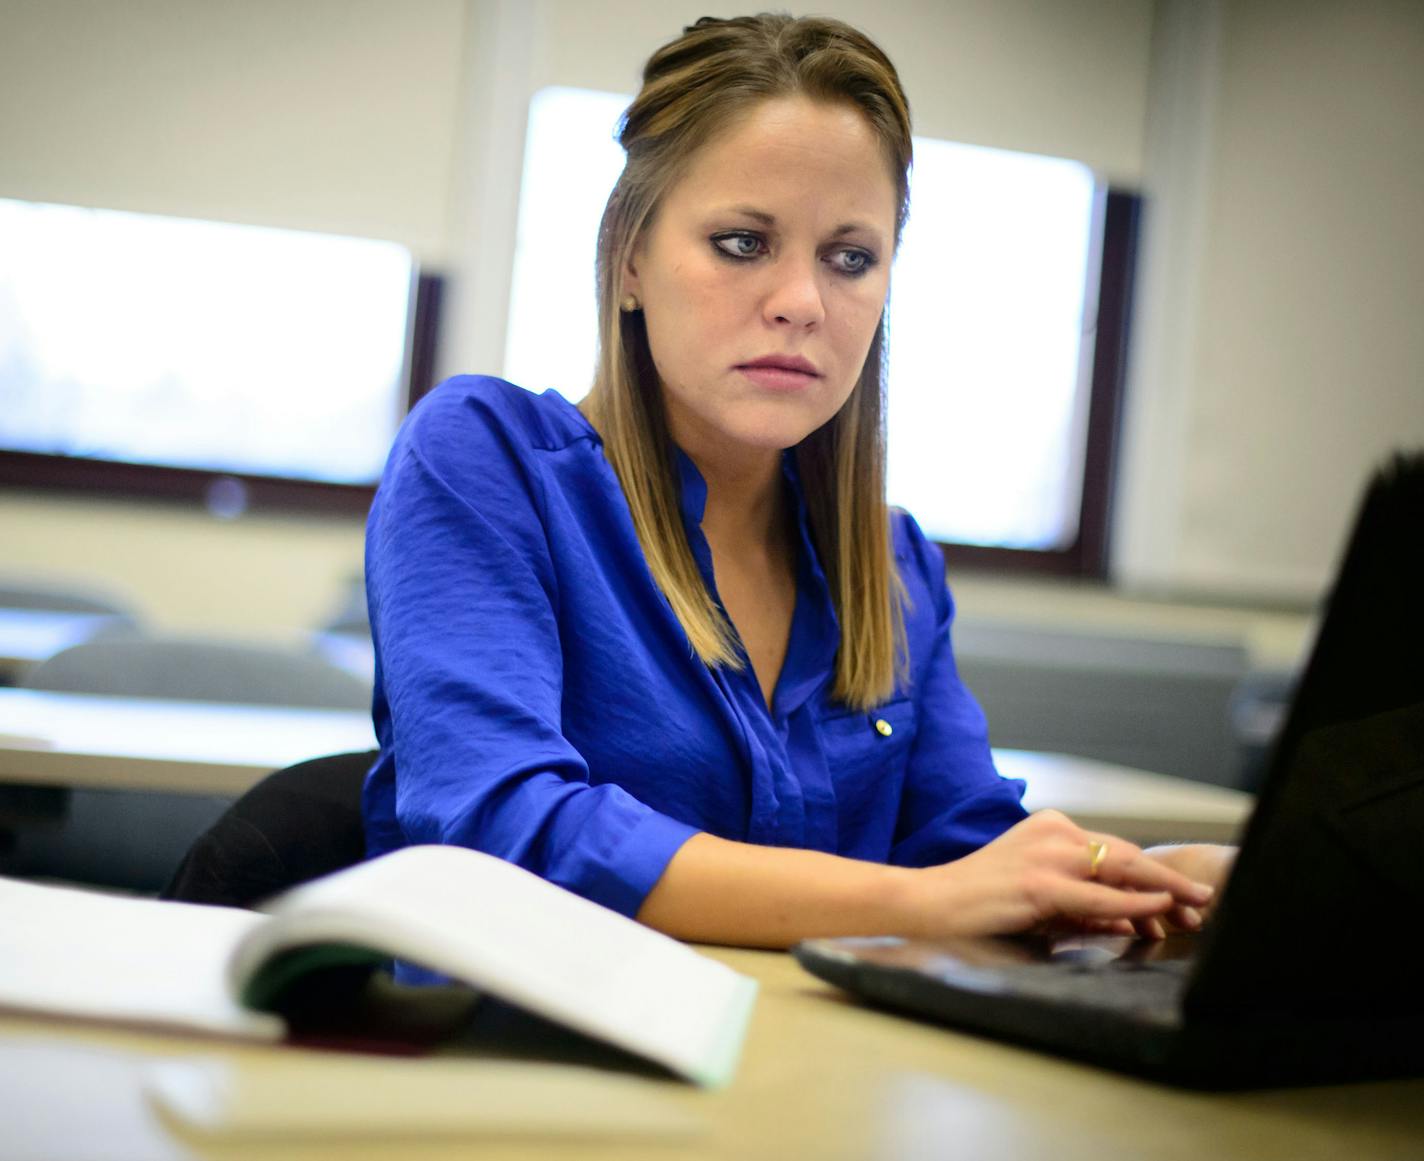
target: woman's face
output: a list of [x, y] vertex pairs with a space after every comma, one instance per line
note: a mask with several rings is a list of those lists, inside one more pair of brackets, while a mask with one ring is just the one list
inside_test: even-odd
[[624, 273], [623, 292], [636, 294], [642, 305], [672, 437], [696, 459], [735, 462], [750, 450], [771, 451], [793, 446], [837, 413], [858, 380], [886, 300], [897, 208], [896, 185], [880, 144], [863, 116], [851, 106], [792, 97], [767, 100], [696, 152], [686, 173], [667, 192]]

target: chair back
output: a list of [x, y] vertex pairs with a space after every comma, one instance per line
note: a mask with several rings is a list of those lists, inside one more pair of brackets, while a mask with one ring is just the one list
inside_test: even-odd
[[[135, 636], [87, 641], [65, 649], [21, 673], [19, 681], [28, 688], [61, 692], [370, 711], [371, 684], [313, 653], [295, 649], [218, 640]], [[62, 879], [152, 893], [169, 883], [196, 838], [230, 817], [231, 796], [97, 789], [54, 790], [60, 801], [46, 805], [41, 818], [30, 804], [9, 803], [0, 787], [0, 874]], [[273, 834], [279, 865], [301, 868], [305, 843], [319, 872], [360, 859], [364, 846], [359, 810], [360, 784], [371, 757], [357, 758], [312, 800], [312, 793], [281, 782], [287, 791], [258, 800], [258, 816], [296, 829]], [[231, 830], [249, 827], [251, 810], [239, 813], [224, 834], [215, 858], [218, 866], [233, 864]], [[255, 872], [258, 882], [281, 882], [287, 872], [266, 867]], [[257, 859], [267, 838], [258, 832], [247, 850]], [[270, 812], [259, 809], [266, 800], [278, 803]], [[290, 810], [290, 825], [280, 818]]]
[[102, 592], [39, 580], [0, 576], [0, 608], [5, 608], [108, 615], [136, 621], [133, 609]]
[[369, 683], [313, 653], [291, 648], [206, 639], [141, 637], [97, 639], [77, 644], [28, 669], [21, 676], [22, 686], [51, 691], [287, 706], [368, 709], [372, 698]]
[[194, 842], [161, 895], [165, 899], [248, 908], [273, 894], [361, 861], [366, 850], [360, 803], [365, 775], [378, 754], [374, 752], [324, 756], [272, 773], [244, 794]]

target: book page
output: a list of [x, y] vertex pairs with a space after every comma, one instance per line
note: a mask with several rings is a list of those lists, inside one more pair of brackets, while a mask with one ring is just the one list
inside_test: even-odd
[[267, 921], [263, 915], [239, 910], [115, 895], [0, 878], [0, 931], [6, 932], [0, 961], [0, 1008], [68, 1017], [167, 1027], [261, 1040], [279, 1040], [285, 1028], [279, 1018], [243, 1009], [227, 991], [224, 968], [233, 948], [245, 933]]
[[456, 846], [410, 847], [295, 889], [268, 905], [274, 921], [247, 937], [232, 964], [235, 994], [276, 950], [326, 941], [369, 946], [474, 985], [530, 1011], [639, 1054], [703, 1084], [724, 1083], [736, 1063], [755, 993], [756, 983], [671, 938], [577, 896], [501, 859]]

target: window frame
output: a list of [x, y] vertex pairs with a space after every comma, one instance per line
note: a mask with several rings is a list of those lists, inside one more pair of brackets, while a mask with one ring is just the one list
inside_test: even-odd
[[1088, 405], [1077, 533], [1072, 543], [1062, 549], [1018, 549], [939, 541], [948, 566], [956, 573], [971, 572], [1047, 576], [1104, 580], [1108, 574], [1111, 510], [1126, 379], [1142, 207], [1140, 194], [1110, 185], [1105, 194], [1097, 278], [1098, 301]]

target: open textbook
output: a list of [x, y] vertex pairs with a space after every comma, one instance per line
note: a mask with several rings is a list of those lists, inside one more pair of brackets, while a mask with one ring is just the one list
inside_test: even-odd
[[500, 859], [459, 847], [417, 845], [338, 872], [278, 895], [259, 912], [119, 896], [0, 878], [0, 1009], [268, 1040], [283, 1038], [287, 1025], [277, 1013], [291, 988], [333, 964], [399, 959], [421, 965], [526, 1011], [644, 1058], [702, 1085], [725, 1084], [735, 1069], [756, 993], [756, 982], [647, 927], [574, 895]]

